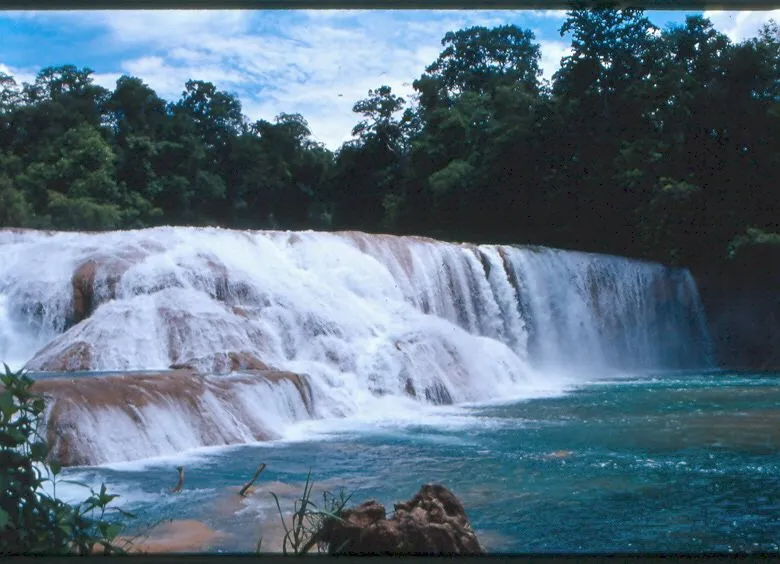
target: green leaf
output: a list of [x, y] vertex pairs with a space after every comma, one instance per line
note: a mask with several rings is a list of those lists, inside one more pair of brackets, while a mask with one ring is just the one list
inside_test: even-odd
[[121, 525], [115, 523], [108, 526], [104, 534], [106, 538], [110, 539], [114, 539], [118, 535], [121, 530]]
[[46, 457], [48, 453], [48, 448], [46, 444], [42, 442], [35, 442], [30, 445], [30, 455], [33, 460], [38, 461], [45, 461]]
[[2, 414], [4, 420], [10, 420], [13, 414], [17, 411], [17, 407], [15, 405], [13, 394], [11, 390], [6, 389], [0, 396], [0, 411]]
[[43, 399], [39, 397], [34, 400], [32, 404], [32, 409], [34, 414], [38, 415], [42, 414], [45, 408], [45, 403]]
[[0, 446], [7, 447], [17, 447], [25, 443], [25, 437], [19, 430], [14, 428], [10, 428], [5, 432], [0, 432]]

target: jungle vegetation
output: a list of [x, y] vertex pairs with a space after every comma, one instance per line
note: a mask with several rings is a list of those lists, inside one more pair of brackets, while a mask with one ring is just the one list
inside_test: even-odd
[[236, 96], [202, 80], [188, 80], [178, 101], [164, 101], [139, 77], [121, 76], [112, 92], [94, 83], [91, 69], [67, 65], [41, 69], [33, 83], [16, 84], [10, 76], [0, 74], [0, 226], [69, 230], [112, 230], [169, 224], [216, 225], [233, 228], [345, 230], [427, 235], [449, 240], [537, 244], [639, 257], [685, 266], [718, 265], [750, 247], [779, 241], [777, 180], [780, 176], [780, 29], [771, 21], [754, 37], [735, 44], [702, 16], [688, 16], [684, 23], [660, 30], [639, 10], [570, 11], [559, 32], [571, 40], [572, 51], [549, 82], [540, 78], [540, 48], [532, 32], [510, 24], [494, 28], [474, 27], [445, 34], [440, 54], [413, 83], [415, 97], [404, 99], [382, 84], [353, 106], [357, 122], [352, 139], [334, 152], [315, 141], [303, 115], [282, 113], [272, 120], [248, 121]]

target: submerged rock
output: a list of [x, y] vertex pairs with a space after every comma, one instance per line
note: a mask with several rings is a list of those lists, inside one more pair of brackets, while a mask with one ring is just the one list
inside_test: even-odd
[[342, 522], [333, 520], [328, 522], [323, 532], [323, 538], [328, 544], [330, 554], [483, 554], [482, 549], [466, 515], [463, 505], [451, 491], [442, 485], [429, 484], [423, 486], [415, 496], [407, 502], [395, 504], [393, 516], [387, 518], [384, 506], [372, 499], [355, 508], [342, 511]]

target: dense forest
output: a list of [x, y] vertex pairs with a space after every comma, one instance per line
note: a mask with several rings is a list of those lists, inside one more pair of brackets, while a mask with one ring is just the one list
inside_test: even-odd
[[682, 24], [658, 30], [641, 10], [570, 11], [560, 30], [573, 47], [550, 82], [541, 80], [539, 47], [532, 32], [510, 25], [493, 28], [475, 27], [445, 34], [440, 55], [413, 84], [416, 95], [408, 101], [381, 85], [355, 104], [354, 139], [332, 153], [314, 140], [303, 115], [281, 114], [271, 121], [248, 122], [237, 97], [201, 80], [188, 80], [179, 101], [163, 101], [140, 77], [122, 76], [112, 92], [93, 83], [91, 70], [68, 65], [41, 69], [33, 83], [16, 84], [10, 76], [0, 74], [0, 226], [97, 230], [135, 228], [165, 224], [214, 225], [239, 228], [340, 229], [427, 235], [450, 240], [539, 244], [641, 257], [688, 266], [721, 264], [752, 244], [780, 243], [778, 182], [780, 178], [780, 29], [771, 21], [753, 38], [734, 44], [701, 16], [690, 16]]

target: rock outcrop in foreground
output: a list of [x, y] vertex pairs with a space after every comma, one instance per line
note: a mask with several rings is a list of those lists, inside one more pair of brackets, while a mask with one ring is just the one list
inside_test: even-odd
[[329, 545], [330, 554], [483, 554], [482, 549], [466, 515], [463, 505], [449, 489], [441, 485], [429, 484], [421, 487], [418, 493], [408, 502], [395, 504], [393, 516], [387, 518], [384, 506], [372, 499], [355, 508], [344, 510], [342, 514], [342, 522], [330, 521], [323, 531], [324, 539]]

